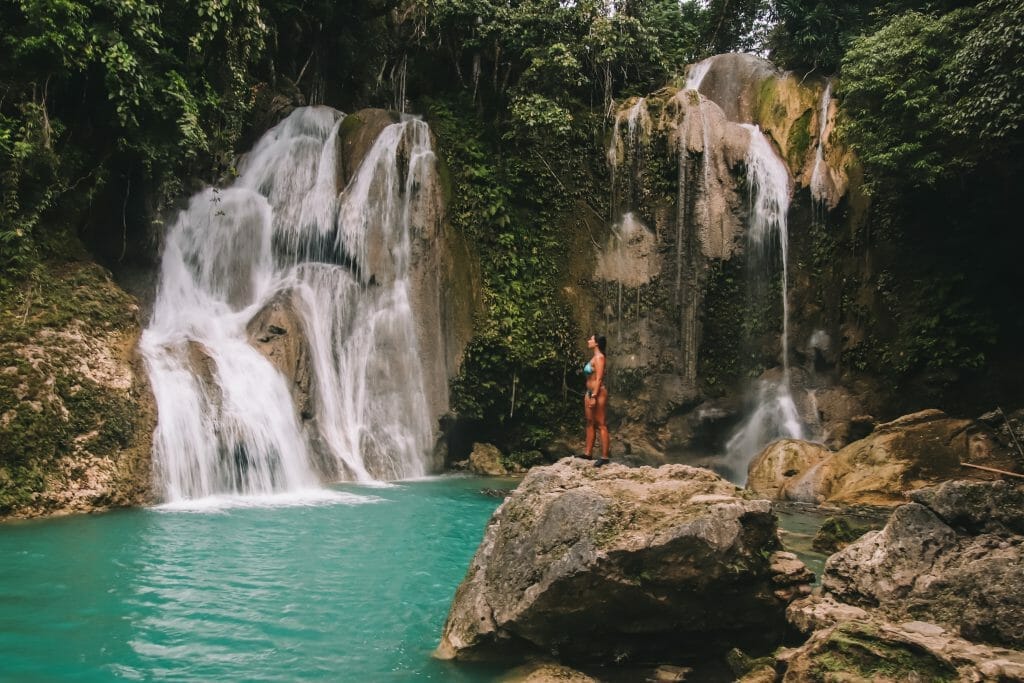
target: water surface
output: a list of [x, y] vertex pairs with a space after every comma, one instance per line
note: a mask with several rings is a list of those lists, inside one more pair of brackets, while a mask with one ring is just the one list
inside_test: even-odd
[[449, 604], [499, 500], [479, 493], [482, 487], [510, 487], [513, 482], [446, 477], [383, 487], [338, 486], [328, 497], [263, 499], [240, 505], [218, 499], [186, 509], [142, 509], [83, 516], [0, 525], [0, 679], [15, 681], [107, 681], [113, 679], [177, 681], [328, 681], [491, 680], [493, 673], [432, 660]]

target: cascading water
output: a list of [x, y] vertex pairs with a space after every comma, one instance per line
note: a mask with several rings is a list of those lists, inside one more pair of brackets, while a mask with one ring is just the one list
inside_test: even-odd
[[684, 90], [699, 90], [701, 84], [714, 62], [713, 58], [707, 58], [691, 66], [684, 86]]
[[[239, 164], [240, 177], [225, 190], [208, 189], [194, 196], [167, 235], [152, 319], [140, 342], [157, 402], [159, 420], [153, 440], [157, 484], [170, 502], [221, 494], [246, 495], [278, 493], [316, 487], [321, 479], [375, 480], [415, 477], [426, 473], [425, 457], [433, 438], [409, 285], [412, 225], [422, 203], [432, 201], [434, 161], [426, 123], [410, 119], [385, 128], [343, 193], [337, 193], [337, 133], [344, 115], [327, 107], [301, 108], [269, 131]], [[315, 419], [303, 424], [284, 376], [249, 343], [247, 326], [268, 304], [284, 297], [293, 302], [310, 358]]]
[[[621, 130], [622, 117], [616, 115], [607, 155], [611, 176], [611, 209], [613, 221], [631, 209], [634, 202], [635, 184], [642, 175], [643, 147], [643, 137], [650, 134], [651, 122], [647, 110], [645, 98], [639, 98], [625, 115], [626, 132], [623, 137]], [[628, 172], [624, 179], [618, 174], [618, 167], [624, 164], [629, 164]], [[626, 187], [620, 189], [620, 184]]]
[[[631, 210], [636, 201], [636, 194], [643, 175], [643, 150], [644, 138], [650, 134], [651, 124], [645, 98], [639, 98], [625, 114], [626, 130], [624, 137], [621, 132], [622, 117], [616, 115], [607, 156], [611, 178], [611, 209], [612, 234], [605, 248], [605, 255], [598, 269], [599, 274], [617, 282], [616, 343], [621, 345], [623, 340], [625, 303], [624, 294], [625, 283], [635, 279], [637, 315], [639, 321], [642, 285], [651, 278], [642, 274], [638, 278], [634, 272], [637, 266], [626, 266], [631, 260], [627, 246], [628, 242], [644, 231], [644, 235], [648, 234], [647, 228], [640, 222]], [[619, 165], [628, 165], [625, 180], [618, 173]]]
[[803, 439], [803, 428], [790, 389], [788, 339], [788, 223], [787, 216], [790, 200], [789, 176], [786, 167], [757, 126], [744, 124], [751, 134], [746, 160], [749, 199], [749, 222], [747, 234], [748, 267], [753, 277], [769, 272], [768, 266], [777, 249], [781, 263], [782, 321], [781, 347], [782, 375], [778, 381], [762, 380], [758, 387], [755, 407], [728, 442], [724, 466], [730, 479], [740, 483], [745, 482], [747, 465], [768, 442], [781, 437]]
[[819, 111], [819, 128], [814, 168], [810, 182], [810, 189], [812, 198], [816, 206], [816, 211], [827, 202], [829, 194], [829, 171], [824, 158], [828, 120], [828, 114], [831, 102], [831, 85], [829, 81], [823, 91]]

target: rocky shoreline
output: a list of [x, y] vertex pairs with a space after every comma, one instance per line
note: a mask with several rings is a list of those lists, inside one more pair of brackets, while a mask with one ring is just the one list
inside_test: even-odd
[[820, 587], [811, 590], [814, 576], [795, 555], [782, 551], [772, 504], [706, 470], [679, 465], [631, 468], [615, 465], [599, 469], [568, 457], [552, 465], [533, 469], [493, 516], [467, 574], [454, 599], [435, 655], [446, 659], [536, 663], [516, 670], [506, 680], [618, 680], [628, 671], [645, 671], [646, 680], [686, 680], [695, 666], [699, 680], [787, 681], [866, 680], [1024, 681], [1024, 491], [1010, 483], [953, 481], [910, 493], [910, 501], [895, 508], [884, 529], [868, 532], [828, 559]]

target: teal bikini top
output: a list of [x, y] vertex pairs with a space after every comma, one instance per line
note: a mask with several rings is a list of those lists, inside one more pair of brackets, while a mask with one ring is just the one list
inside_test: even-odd
[[588, 361], [583, 368], [584, 374], [588, 376], [594, 373], [594, 369], [590, 361]]

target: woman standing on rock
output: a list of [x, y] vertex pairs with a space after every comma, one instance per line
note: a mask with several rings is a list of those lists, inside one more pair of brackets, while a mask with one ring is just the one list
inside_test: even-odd
[[584, 458], [591, 459], [596, 435], [600, 435], [602, 456], [593, 464], [598, 468], [609, 461], [609, 435], [606, 423], [607, 391], [605, 384], [606, 362], [605, 354], [606, 337], [595, 334], [588, 339], [587, 344], [593, 355], [583, 368], [586, 379], [586, 392], [584, 396], [584, 408], [586, 420], [586, 447]]

